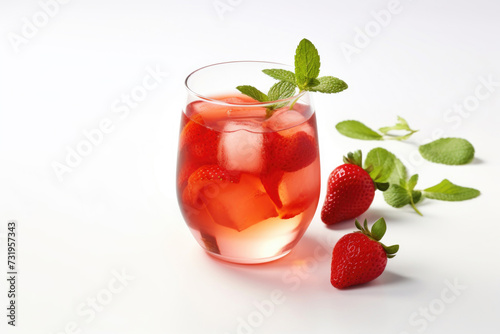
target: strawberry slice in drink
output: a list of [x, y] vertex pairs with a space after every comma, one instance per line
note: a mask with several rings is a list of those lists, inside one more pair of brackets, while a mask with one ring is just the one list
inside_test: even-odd
[[269, 158], [270, 164], [274, 165], [286, 172], [293, 172], [309, 166], [316, 158], [317, 154], [317, 146], [315, 138], [302, 131], [300, 131], [288, 137], [273, 133], [275, 137], [269, 147]]
[[199, 162], [201, 164], [211, 164], [217, 162], [217, 150], [219, 142], [220, 133], [209, 128], [204, 125], [205, 122], [203, 118], [200, 114], [194, 114], [181, 131], [179, 147], [181, 154], [185, 154], [186, 153], [190, 155], [192, 160]]
[[189, 176], [188, 182], [183, 194], [183, 200], [187, 203], [189, 203], [194, 206], [201, 207], [212, 198], [216, 197], [220, 190], [226, 188], [229, 184], [234, 183], [236, 184], [240, 182], [241, 173], [237, 172], [230, 172], [221, 168], [219, 165], [205, 165], [200, 167]]
[[[266, 167], [261, 175], [261, 179], [264, 186], [269, 195], [278, 208], [282, 208], [284, 204], [284, 200], [280, 194], [279, 188], [285, 173], [291, 173], [296, 172], [308, 166], [316, 160], [318, 155], [318, 149], [316, 141], [314, 137], [302, 131], [299, 131], [287, 137], [277, 133], [269, 133], [265, 134], [264, 146]], [[297, 180], [299, 185], [303, 183], [299, 180]]]
[[280, 197], [279, 190], [279, 186], [281, 182], [284, 172], [280, 169], [267, 166], [267, 169], [261, 173], [260, 178], [264, 188], [269, 196], [276, 206], [279, 209], [283, 207], [283, 204]]

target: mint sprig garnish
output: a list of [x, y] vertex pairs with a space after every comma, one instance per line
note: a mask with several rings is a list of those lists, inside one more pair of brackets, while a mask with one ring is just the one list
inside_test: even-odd
[[[379, 147], [373, 149], [367, 154], [364, 166], [369, 166], [373, 171], [369, 174], [378, 182], [385, 182], [389, 184], [388, 189], [384, 191], [384, 200], [390, 205], [394, 207], [399, 208], [409, 205], [419, 214], [422, 214], [415, 205], [425, 198], [434, 200], [455, 201], [462, 201], [471, 199], [480, 195], [480, 191], [476, 189], [456, 185], [446, 179], [434, 186], [421, 190], [415, 189], [419, 179], [418, 173], [407, 178], [407, 169], [401, 161], [392, 153], [383, 148]], [[379, 174], [374, 178], [373, 173], [378, 170]]]
[[338, 93], [348, 88], [348, 85], [342, 80], [332, 76], [318, 77], [320, 72], [320, 57], [316, 48], [309, 40], [303, 38], [300, 42], [296, 50], [295, 59], [295, 83], [301, 92], [304, 91], [309, 91], [325, 93]]
[[[405, 140], [418, 131], [410, 128], [406, 120], [399, 116], [398, 117], [398, 121], [395, 125], [383, 127], [379, 129], [379, 133], [373, 130], [361, 122], [354, 120], [349, 120], [337, 123], [336, 128], [339, 133], [351, 138], [365, 140]], [[397, 135], [389, 132], [393, 131], [399, 131], [407, 131], [404, 135]]]
[[[270, 102], [289, 98], [295, 95], [295, 88], [299, 88], [299, 94], [305, 91], [328, 93], [338, 93], [348, 88], [348, 85], [342, 80], [332, 76], [318, 77], [320, 72], [320, 56], [315, 46], [308, 39], [302, 39], [297, 47], [294, 60], [295, 69], [295, 73], [284, 69], [263, 69], [264, 73], [280, 81], [271, 88], [267, 95], [256, 88], [248, 85], [244, 85], [236, 87], [240, 92], [260, 102]], [[266, 117], [270, 117], [276, 109], [285, 106], [281, 103], [274, 106], [268, 107], [266, 111]], [[270, 93], [273, 88], [277, 91], [281, 93], [276, 95]], [[290, 104], [291, 109], [293, 106], [298, 99], [297, 99]]]

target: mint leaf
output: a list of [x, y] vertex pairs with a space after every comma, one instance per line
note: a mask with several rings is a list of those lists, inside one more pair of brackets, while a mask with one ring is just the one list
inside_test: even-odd
[[383, 138], [382, 136], [362, 123], [358, 121], [354, 120], [346, 120], [348, 121], [343, 121], [337, 124], [336, 127], [337, 131], [345, 136], [356, 139], [369, 140], [382, 140]]
[[[419, 202], [423, 198], [423, 194], [421, 190], [414, 190], [412, 191], [412, 195], [413, 203], [415, 204]], [[418, 211], [417, 209], [417, 214], [418, 212], [421, 216], [422, 214]]]
[[367, 155], [364, 164], [365, 169], [371, 166], [374, 170], [370, 173], [371, 177], [373, 172], [374, 181], [378, 183], [388, 182], [388, 181], [392, 174], [395, 164], [394, 162], [396, 158], [392, 153], [380, 147], [372, 149]]
[[390, 205], [394, 207], [399, 208], [404, 206], [410, 204], [415, 211], [420, 215], [422, 215], [420, 211], [416, 208], [415, 204], [421, 200], [422, 196], [422, 192], [418, 190], [414, 190], [418, 180], [418, 175], [414, 174], [407, 182], [405, 179], [400, 179], [398, 183], [394, 183], [390, 185], [389, 189], [384, 192], [384, 200]]
[[371, 165], [365, 168], [365, 170], [369, 173], [370, 177], [374, 180], [379, 179], [380, 177], [383, 173], [383, 167], [379, 165], [380, 166], [373, 167], [373, 165]]
[[268, 96], [256, 88], [252, 86], [248, 85], [244, 85], [240, 86], [235, 87], [242, 93], [260, 102], [265, 102], [269, 101], [269, 100]]
[[419, 151], [424, 158], [432, 162], [450, 165], [461, 165], [469, 163], [473, 160], [475, 151], [474, 148], [470, 142], [461, 138], [442, 138], [419, 147]]
[[375, 184], [377, 189], [384, 192], [385, 191], [390, 187], [390, 184], [387, 182], [383, 183], [377, 182]]
[[318, 84], [313, 86], [311, 84], [308, 90], [311, 91], [315, 92], [328, 93], [337, 93], [342, 91], [348, 88], [348, 85], [342, 80], [332, 76], [326, 76], [316, 79], [318, 80]]
[[413, 203], [412, 207], [413, 207], [416, 212], [422, 215], [416, 208], [414, 205], [419, 202], [422, 196], [422, 192], [418, 190], [413, 190], [409, 193], [408, 189], [398, 184], [391, 184], [388, 190], [383, 193], [385, 202], [396, 208], [400, 208]]
[[418, 181], [418, 174], [415, 174], [414, 176], [413, 174], [407, 182], [407, 188], [409, 191], [413, 191]]
[[289, 82], [295, 85], [296, 85], [295, 80], [295, 74], [292, 72], [287, 70], [281, 69], [264, 69], [263, 72], [271, 77], [280, 81], [284, 81]]
[[385, 127], [379, 128], [379, 131], [383, 133], [383, 134], [387, 134], [389, 131], [394, 130], [403, 130], [414, 131], [410, 129], [408, 124], [405, 119], [401, 118], [403, 117], [398, 116], [398, 122], [396, 125], [388, 127]]
[[317, 50], [313, 44], [307, 39], [302, 39], [299, 44], [296, 50], [295, 59], [295, 72], [296, 82], [300, 90], [306, 90], [307, 86], [309, 85], [311, 80], [317, 78], [319, 74], [320, 64], [320, 58]]
[[398, 122], [395, 126], [385, 127], [379, 128], [379, 130], [382, 134], [387, 135], [390, 131], [394, 130], [398, 130], [409, 131], [409, 133], [405, 135], [401, 136], [391, 136], [390, 140], [391, 139], [400, 140], [404, 140], [408, 139], [411, 135], [419, 131], [417, 130], [412, 130], [409, 126], [405, 119], [401, 118], [403, 117], [398, 116]]
[[388, 179], [387, 181], [391, 184], [399, 184], [400, 180], [406, 180], [407, 178], [407, 173], [406, 168], [402, 162], [397, 158], [395, 156], [394, 163], [394, 167], [391, 174]]
[[272, 86], [269, 91], [267, 96], [270, 102], [271, 101], [275, 101], [289, 98], [295, 95], [295, 84], [293, 84], [289, 82], [284, 81], [280, 81]]
[[408, 195], [410, 199], [410, 204], [415, 211], [420, 215], [422, 216], [421, 212], [417, 209], [415, 205], [421, 198], [421, 191], [414, 191], [414, 189], [418, 181], [418, 174], [414, 174], [416, 175], [412, 175], [406, 184], [406, 188]]
[[410, 203], [410, 197], [406, 189], [400, 185], [398, 184], [391, 184], [391, 185], [388, 190], [387, 190], [383, 193], [384, 197], [384, 200], [390, 205], [396, 208], [400, 208]]
[[480, 195], [480, 191], [476, 190], [476, 189], [459, 186], [454, 184], [448, 180], [445, 179], [435, 186], [424, 189], [424, 196], [431, 199], [441, 200], [448, 201], [461, 201], [471, 199], [476, 197]]
[[318, 79], [314, 78], [312, 79], [310, 79], [307, 86], [303, 89], [309, 91], [313, 91], [312, 88], [314, 88], [320, 84], [320, 81]]

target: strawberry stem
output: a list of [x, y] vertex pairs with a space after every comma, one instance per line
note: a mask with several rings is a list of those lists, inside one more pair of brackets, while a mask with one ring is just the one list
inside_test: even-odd
[[364, 220], [363, 227], [356, 218], [355, 220], [355, 225], [358, 230], [357, 233], [361, 233], [363, 234], [372, 240], [380, 244], [383, 248], [388, 258], [393, 258], [399, 249], [399, 245], [395, 245], [387, 246], [380, 242], [385, 233], [387, 228], [386, 223], [384, 218], [382, 217], [375, 222], [370, 229], [368, 225], [367, 219]]
[[[347, 155], [347, 158], [345, 155], [343, 158], [343, 162], [347, 164], [351, 164], [356, 165], [362, 168], [362, 154], [361, 150], [357, 150], [353, 152], [349, 152]], [[369, 173], [368, 170], [367, 173]]]

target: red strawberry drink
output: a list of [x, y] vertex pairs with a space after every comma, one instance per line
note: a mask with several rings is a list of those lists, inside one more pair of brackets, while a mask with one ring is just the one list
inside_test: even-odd
[[[214, 95], [207, 97], [195, 94], [191, 90], [189, 102], [182, 115], [177, 170], [177, 191], [180, 208], [187, 223], [197, 241], [210, 254], [228, 261], [243, 263], [257, 263], [270, 261], [286, 255], [297, 243], [313, 218], [318, 202], [320, 190], [320, 168], [315, 115], [307, 94], [303, 94], [298, 101], [296, 97], [276, 108], [271, 117], [266, 111], [269, 105], [257, 102], [250, 97], [236, 93], [228, 95]], [[243, 63], [229, 63], [211, 66], [241, 66]], [[199, 72], [194, 72], [187, 80], [188, 91], [190, 88], [190, 78]], [[249, 64], [262, 66], [261, 62]]]

